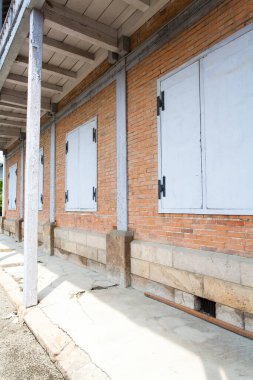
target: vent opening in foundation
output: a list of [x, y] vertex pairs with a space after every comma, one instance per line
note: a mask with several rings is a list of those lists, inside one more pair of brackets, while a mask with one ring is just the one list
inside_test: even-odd
[[207, 299], [200, 297], [196, 297], [195, 300], [195, 310], [213, 317], [216, 318], [216, 303]]

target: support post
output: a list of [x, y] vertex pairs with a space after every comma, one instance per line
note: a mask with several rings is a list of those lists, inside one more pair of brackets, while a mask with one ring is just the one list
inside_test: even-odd
[[39, 167], [39, 152], [40, 130], [41, 94], [42, 47], [43, 33], [43, 16], [37, 9], [32, 9], [30, 16], [29, 51], [28, 82], [27, 121], [25, 180], [25, 209], [24, 234], [24, 306], [29, 307], [37, 304], [37, 270], [38, 228], [38, 211]]
[[130, 250], [130, 244], [133, 239], [133, 234], [128, 231], [128, 212], [127, 189], [127, 108], [126, 85], [126, 76], [125, 67], [117, 74], [116, 81], [116, 93], [117, 115], [117, 230], [114, 230], [107, 234], [106, 241], [107, 254], [106, 259], [106, 267], [109, 279], [117, 282], [123, 287], [129, 286], [131, 282], [130, 273], [131, 275], [130, 260], [131, 255]]
[[55, 223], [55, 152], [55, 122], [53, 122], [51, 126], [50, 145], [50, 223]]
[[128, 218], [127, 185], [127, 116], [126, 81], [126, 76], [125, 67], [117, 74], [116, 81], [117, 123], [117, 229], [121, 231], [128, 231]]
[[22, 225], [24, 218], [24, 138], [22, 138], [21, 146], [21, 150], [20, 169], [20, 213], [19, 217], [15, 221], [15, 237], [17, 242], [21, 242], [22, 240]]
[[22, 139], [21, 146], [21, 154], [20, 171], [20, 219], [24, 220], [24, 139]]
[[3, 173], [2, 190], [2, 209], [1, 226], [1, 232], [4, 233], [4, 224], [6, 209], [6, 203], [5, 205], [6, 199], [6, 151], [3, 151]]
[[2, 192], [2, 218], [4, 218], [6, 213], [6, 184], [7, 186], [6, 177], [6, 152], [3, 152], [3, 175]]
[[43, 233], [44, 251], [49, 255], [54, 255], [54, 238], [55, 216], [55, 121], [51, 124], [50, 145], [50, 218], [49, 222], [45, 223], [43, 227]]

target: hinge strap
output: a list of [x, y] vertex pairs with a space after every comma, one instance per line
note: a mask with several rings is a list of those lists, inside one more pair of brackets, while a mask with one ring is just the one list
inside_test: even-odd
[[157, 96], [157, 116], [161, 115], [160, 114], [160, 108], [163, 112], [165, 108], [164, 97], [164, 91], [162, 91], [160, 96]]
[[163, 176], [163, 182], [160, 181], [162, 180], [158, 180], [158, 199], [161, 199], [162, 195], [164, 198], [166, 195], [166, 178], [167, 177]]

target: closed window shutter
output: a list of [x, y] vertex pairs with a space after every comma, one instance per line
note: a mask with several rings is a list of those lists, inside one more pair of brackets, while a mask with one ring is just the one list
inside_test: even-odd
[[42, 210], [43, 208], [43, 201], [44, 203], [43, 194], [43, 187], [44, 169], [44, 155], [43, 148], [41, 148], [39, 152], [39, 198], [38, 203], [39, 201], [39, 210]]
[[80, 181], [79, 186], [79, 208], [83, 210], [96, 210], [97, 205], [96, 201], [97, 195], [97, 158], [96, 125], [96, 121], [92, 121], [80, 127], [80, 137], [79, 142], [80, 146], [79, 151], [79, 177]]
[[9, 209], [12, 210], [16, 210], [16, 206], [17, 200], [16, 201], [17, 191], [17, 164], [15, 164], [11, 166], [9, 170], [9, 194], [8, 198], [9, 204]]
[[204, 114], [206, 143], [206, 171], [207, 209], [215, 209], [248, 210], [253, 210], [253, 129], [252, 124], [253, 114], [253, 33], [252, 31], [233, 41], [227, 45], [211, 53], [203, 59], [204, 99], [205, 112]]
[[199, 63], [197, 62], [187, 67], [169, 78], [162, 81], [160, 90], [164, 92], [164, 109], [161, 113], [160, 139], [161, 159], [161, 169], [160, 178], [165, 177], [166, 183], [165, 196], [161, 196], [160, 207], [160, 211], [164, 212], [183, 209], [198, 209], [202, 207], [202, 184], [201, 161], [201, 146], [199, 85]]
[[68, 147], [66, 153], [66, 210], [75, 210], [79, 208], [78, 196], [79, 190], [79, 176], [80, 178], [79, 169], [79, 129], [76, 129], [71, 132], [67, 134], [67, 145]]

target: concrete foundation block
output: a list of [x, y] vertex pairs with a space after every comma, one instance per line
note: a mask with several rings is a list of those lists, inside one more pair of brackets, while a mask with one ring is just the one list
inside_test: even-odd
[[22, 240], [22, 225], [23, 219], [19, 219], [21, 218], [15, 220], [15, 239], [17, 242], [21, 242]]
[[62, 238], [61, 243], [61, 249], [63, 249], [63, 250], [71, 253], [75, 253], [75, 255], [77, 251], [77, 247], [76, 243], [68, 240], [63, 240]]
[[69, 229], [69, 241], [86, 246], [87, 244], [87, 235], [86, 231], [76, 230]]
[[166, 266], [172, 266], [172, 247], [168, 245], [164, 244], [156, 243], [152, 243], [140, 241], [133, 241], [131, 244], [131, 257], [134, 258], [151, 262], [159, 264]]
[[174, 289], [164, 285], [152, 281], [132, 274], [131, 277], [131, 287], [142, 292], [148, 292], [152, 294], [156, 295], [171, 301], [174, 301]]
[[106, 260], [106, 271], [107, 269], [109, 279], [110, 279], [120, 284], [121, 286], [126, 287], [130, 286], [131, 282], [130, 274], [131, 272], [131, 257], [130, 244], [133, 239], [133, 232], [129, 232], [114, 230], [107, 234], [106, 239], [106, 253], [107, 251]]
[[248, 313], [244, 313], [245, 331], [246, 330], [252, 332], [253, 332], [253, 314]]
[[154, 281], [159, 282], [166, 285], [185, 292], [193, 294], [198, 296], [203, 297], [203, 281], [202, 277], [196, 274], [190, 273], [191, 272], [182, 271], [172, 268], [150, 263], [150, 279]]
[[174, 302], [183, 306], [190, 308], [194, 310], [195, 308], [195, 301], [196, 297], [194, 295], [181, 291], [177, 289], [175, 289], [175, 295]]
[[140, 260], [133, 258], [131, 260], [131, 273], [138, 276], [143, 277], [147, 279], [149, 278], [150, 271], [149, 266], [150, 266], [149, 262], [142, 260]]
[[106, 264], [106, 250], [98, 249], [98, 259], [97, 257], [98, 262], [105, 264]]
[[97, 255], [98, 257], [97, 249], [92, 247], [89, 247], [85, 245], [79, 244], [77, 242], [76, 247], [76, 253], [81, 256], [97, 261]]
[[216, 306], [216, 318], [223, 321], [231, 324], [240, 328], [242, 328], [244, 327], [243, 318], [243, 313], [240, 311], [233, 308], [222, 305], [217, 303]]
[[97, 272], [105, 272], [106, 270], [106, 266], [103, 264], [93, 260], [89, 259], [87, 259], [87, 266], [88, 268]]
[[90, 232], [86, 232], [87, 234], [87, 246], [92, 247], [99, 249], [103, 249], [106, 250], [106, 235], [98, 233]]
[[43, 235], [44, 249], [47, 254], [51, 256], [52, 255], [54, 254], [54, 231], [55, 225], [54, 223], [50, 223], [50, 221], [49, 221], [43, 225]]
[[249, 313], [253, 313], [253, 288], [248, 287], [220, 280], [210, 277], [204, 277], [204, 293], [203, 297], [217, 302], [224, 305]]

